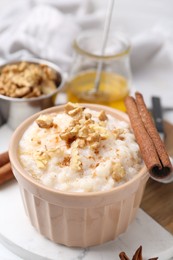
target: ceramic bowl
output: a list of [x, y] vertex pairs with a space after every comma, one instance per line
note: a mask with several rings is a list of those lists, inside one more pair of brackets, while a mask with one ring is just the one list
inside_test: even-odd
[[[17, 128], [14, 133], [10, 145], [9, 150], [10, 160], [14, 174], [19, 184], [26, 212], [33, 226], [44, 236], [56, 243], [63, 244], [67, 246], [83, 247], [85, 248], [91, 246], [98, 245], [108, 241], [113, 240], [119, 235], [126, 231], [126, 230], [135, 217], [140, 204], [144, 189], [149, 176], [145, 165], [136, 176], [124, 184], [109, 191], [74, 193], [76, 192], [65, 192], [51, 189], [37, 182], [30, 176], [27, 173], [22, 166], [19, 160], [18, 149], [20, 140], [23, 134], [29, 126], [40, 114], [39, 112], [28, 119]], [[129, 122], [128, 118], [126, 114], [117, 110], [104, 106], [92, 104], [85, 104], [85, 106], [98, 111], [103, 110], [103, 109], [114, 117], [124, 121]], [[64, 110], [64, 106], [60, 106], [47, 109], [43, 112], [45, 113], [60, 112]]]

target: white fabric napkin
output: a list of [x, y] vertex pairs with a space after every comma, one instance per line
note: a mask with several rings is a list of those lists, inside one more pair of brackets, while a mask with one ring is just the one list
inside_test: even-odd
[[17, 1], [3, 10], [1, 10], [0, 19], [0, 61], [1, 63], [7, 60], [30, 57], [38, 57], [53, 61], [66, 71], [72, 61], [72, 42], [82, 29], [87, 29], [99, 26], [102, 20], [103, 10], [93, 13], [88, 11], [89, 8], [88, 1], [72, 0], [36, 0], [34, 1]]

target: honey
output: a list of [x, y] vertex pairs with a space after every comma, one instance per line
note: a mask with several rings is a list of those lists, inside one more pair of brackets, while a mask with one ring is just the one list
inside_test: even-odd
[[124, 101], [126, 97], [127, 97], [129, 93], [129, 89], [127, 80], [123, 77], [117, 74], [111, 72], [103, 71], [101, 73], [99, 88], [100, 89], [96, 92], [94, 91], [94, 87], [96, 75], [96, 71], [86, 71], [78, 74], [71, 79], [68, 83], [67, 93], [68, 101], [78, 103], [95, 103], [105, 105], [124, 111], [126, 110], [125, 108]]

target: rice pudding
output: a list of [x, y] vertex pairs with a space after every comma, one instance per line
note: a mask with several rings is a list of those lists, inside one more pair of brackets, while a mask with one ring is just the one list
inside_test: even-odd
[[63, 112], [40, 115], [30, 126], [25, 132], [22, 137], [19, 144], [19, 155], [21, 163], [26, 171], [35, 179], [39, 182], [47, 186], [57, 190], [73, 192], [87, 192], [111, 190], [113, 188], [126, 182], [138, 174], [143, 165], [138, 145], [128, 123], [119, 120], [110, 115], [103, 110], [99, 112], [73, 103], [68, 103], [64, 108]]

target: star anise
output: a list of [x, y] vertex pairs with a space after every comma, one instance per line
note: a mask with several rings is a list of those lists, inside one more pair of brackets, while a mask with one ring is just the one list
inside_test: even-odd
[[121, 252], [119, 255], [120, 259], [123, 260], [130, 260], [126, 254], [125, 252]]
[[[136, 251], [132, 258], [132, 260], [142, 260], [143, 259], [142, 256], [142, 246], [140, 246]], [[121, 252], [119, 255], [120, 259], [123, 260], [130, 260], [130, 259], [126, 254], [125, 252]], [[156, 257], [148, 259], [149, 260], [157, 260], [158, 258], [159, 257]]]

